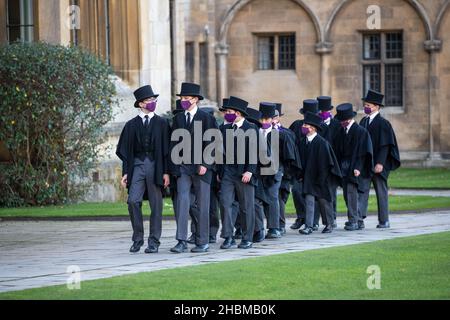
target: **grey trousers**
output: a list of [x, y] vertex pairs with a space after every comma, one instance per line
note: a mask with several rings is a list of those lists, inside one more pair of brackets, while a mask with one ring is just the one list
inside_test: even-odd
[[176, 220], [177, 226], [176, 239], [180, 241], [187, 241], [188, 233], [188, 223], [189, 213], [191, 206], [191, 187], [193, 187], [197, 210], [192, 211], [196, 224], [196, 245], [204, 245], [209, 243], [209, 220], [210, 184], [205, 182], [197, 175], [190, 175], [181, 173], [181, 175], [177, 180], [177, 211]]
[[266, 188], [266, 194], [267, 200], [269, 204], [264, 204], [264, 210], [267, 221], [267, 229], [280, 229], [280, 215], [279, 194], [282, 176], [282, 172], [278, 172], [276, 175], [278, 180], [272, 185], [268, 188]]
[[285, 207], [289, 197], [290, 193], [290, 192], [284, 189], [280, 189], [279, 193], [279, 197], [280, 215], [279, 224], [280, 228], [285, 228], [286, 223], [285, 212]]
[[293, 200], [296, 211], [297, 219], [301, 219], [304, 216], [305, 212], [305, 200], [303, 194], [303, 185], [301, 181], [296, 180], [293, 184], [292, 188], [292, 192]]
[[260, 231], [264, 231], [264, 205], [262, 201], [260, 199], [256, 198], [255, 199], [255, 226], [254, 233], [256, 233]]
[[[211, 190], [210, 198], [209, 219], [210, 219], [209, 234], [211, 236], [217, 236], [217, 235], [220, 225], [218, 207], [218, 199], [216, 194]], [[197, 221], [195, 219], [195, 213], [194, 215], [191, 208], [191, 233], [196, 234], [197, 225]]]
[[370, 179], [366, 179], [364, 180], [366, 192], [359, 194], [359, 206], [360, 214], [364, 219], [367, 215], [368, 204], [370, 188], [370, 185], [372, 182], [376, 193], [378, 213], [378, 219], [380, 223], [384, 223], [389, 221], [388, 195], [388, 188], [387, 181], [383, 179], [380, 175], [376, 174]]
[[357, 186], [356, 184], [350, 182], [344, 181], [343, 185], [343, 189], [344, 199], [346, 203], [347, 209], [347, 213], [349, 222], [353, 223], [357, 223], [359, 221], [363, 221], [363, 217], [358, 214], [360, 214], [359, 207], [359, 197], [358, 193]]
[[142, 203], [145, 190], [147, 189], [151, 212], [150, 219], [150, 233], [148, 239], [149, 243], [159, 244], [162, 230], [162, 214], [163, 202], [161, 188], [154, 184], [155, 163], [147, 158], [143, 161], [137, 159], [135, 160], [132, 180], [130, 186], [128, 198], [128, 209], [133, 230], [132, 241], [143, 241], [144, 237], [144, 230], [142, 210]]
[[316, 198], [310, 194], [306, 194], [305, 197], [306, 210], [305, 219], [305, 225], [311, 229], [315, 223], [315, 217], [318, 209], [322, 214], [322, 220], [327, 224], [332, 224], [333, 220], [333, 213], [332, 202], [325, 199]]
[[223, 206], [224, 216], [221, 236], [224, 238], [229, 238], [233, 236], [234, 226], [233, 202], [235, 201], [235, 195], [236, 195], [239, 203], [241, 228], [242, 230], [242, 240], [244, 240], [252, 242], [255, 225], [255, 209], [254, 205], [255, 197], [255, 187], [250, 184], [244, 184], [239, 177], [233, 177], [225, 172], [221, 182], [221, 202]]

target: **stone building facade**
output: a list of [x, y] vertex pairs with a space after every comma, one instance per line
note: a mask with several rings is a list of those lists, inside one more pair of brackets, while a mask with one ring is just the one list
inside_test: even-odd
[[[198, 44], [205, 40], [205, 30], [209, 30], [207, 40], [210, 47], [208, 76], [210, 80], [208, 93], [213, 101], [229, 95], [238, 95], [257, 107], [259, 101], [282, 101], [286, 115], [284, 121], [287, 126], [299, 116], [298, 111], [302, 100], [320, 95], [331, 95], [335, 105], [349, 100], [362, 111], [361, 98], [368, 87], [377, 88], [385, 92], [388, 106], [382, 112], [392, 123], [398, 135], [402, 158], [421, 165], [446, 163], [440, 159], [450, 159], [450, 98], [450, 32], [450, 0], [326, 0], [322, 1], [312, 0], [185, 0], [186, 41]], [[288, 35], [293, 37], [295, 43], [287, 54], [292, 61], [291, 67], [277, 67], [277, 59], [286, 58], [286, 45], [280, 41]], [[374, 16], [373, 5], [379, 8], [380, 25], [374, 30], [369, 22]], [[265, 48], [260, 44], [269, 38], [269, 55], [262, 52]], [[264, 55], [272, 57], [271, 65], [260, 64]]]
[[[350, 101], [362, 111], [361, 98], [368, 87], [375, 88], [386, 93], [386, 107], [382, 110], [397, 132], [402, 159], [413, 165], [450, 165], [450, 0], [126, 0], [0, 0], [0, 42], [5, 43], [19, 37], [26, 41], [39, 40], [66, 45], [73, 44], [85, 47], [100, 56], [113, 67], [117, 75], [117, 85], [121, 106], [114, 121], [108, 126], [110, 151], [95, 174], [95, 187], [88, 200], [117, 200], [124, 195], [117, 187], [120, 174], [120, 164], [112, 152], [125, 121], [135, 115], [132, 92], [138, 86], [150, 83], [161, 95], [159, 99], [159, 112], [164, 113], [172, 108], [176, 93], [182, 81], [192, 81], [202, 84], [207, 105], [215, 105], [228, 95], [236, 95], [249, 101], [253, 107], [261, 101], [283, 102], [284, 124], [288, 125], [300, 116], [298, 112], [302, 100], [320, 95], [332, 95], [334, 104]], [[73, 11], [71, 6], [78, 8], [79, 30], [69, 27]], [[2, 154], [0, 142], [0, 160], [5, 158]]]

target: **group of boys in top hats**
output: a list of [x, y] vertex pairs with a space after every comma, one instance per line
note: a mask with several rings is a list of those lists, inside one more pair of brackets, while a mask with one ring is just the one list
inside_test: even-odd
[[[220, 110], [223, 114], [223, 123], [218, 126], [213, 109], [199, 108], [199, 101], [203, 100], [199, 84], [183, 83], [171, 121], [155, 114], [158, 96], [149, 85], [140, 88], [134, 92], [139, 115], [127, 122], [121, 134], [116, 153], [123, 163], [121, 184], [128, 189], [128, 209], [133, 230], [131, 252], [138, 252], [144, 244], [144, 231], [142, 211], [142, 201], [149, 199], [151, 209], [150, 224], [146, 253], [158, 253], [162, 226], [163, 190], [170, 186], [177, 227], [176, 236], [177, 244], [169, 250], [174, 253], [187, 252], [189, 243], [196, 245], [190, 251], [198, 253], [209, 251], [209, 243], [215, 243], [220, 221], [222, 226], [220, 235], [224, 240], [220, 247], [225, 250], [233, 248], [248, 249], [256, 242], [281, 238], [285, 232], [285, 205], [292, 190], [297, 217], [290, 229], [298, 229], [301, 234], [308, 235], [318, 230], [320, 217], [324, 226], [323, 233], [331, 233], [336, 227], [336, 197], [338, 185], [342, 187], [348, 216], [344, 229], [350, 231], [364, 229], [371, 183], [377, 195], [379, 228], [389, 228], [387, 180], [390, 172], [401, 165], [394, 129], [380, 114], [385, 96], [371, 89], [363, 99], [365, 116], [358, 125], [355, 120], [356, 114], [351, 103], [344, 103], [336, 107], [336, 116], [332, 114], [333, 107], [331, 97], [325, 96], [304, 100], [300, 112], [304, 119], [294, 121], [288, 129], [282, 125], [282, 104], [261, 101], [258, 109], [250, 108], [247, 101], [234, 96], [224, 99]], [[233, 161], [210, 162], [203, 159], [204, 152], [210, 150], [213, 140], [203, 139], [205, 132], [211, 129], [220, 130], [222, 156]], [[189, 149], [177, 149], [180, 140], [178, 129], [186, 130], [191, 136]], [[173, 159], [174, 151], [180, 152], [178, 162]], [[187, 237], [191, 217], [191, 236]], [[262, 153], [266, 161], [259, 159]], [[254, 162], [254, 153], [259, 155]], [[244, 149], [238, 147], [241, 142]]]

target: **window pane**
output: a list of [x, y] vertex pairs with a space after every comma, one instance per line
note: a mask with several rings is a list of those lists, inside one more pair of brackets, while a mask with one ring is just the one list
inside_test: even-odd
[[192, 42], [187, 42], [185, 45], [185, 61], [186, 77], [186, 81], [189, 82], [194, 82], [194, 43]]
[[274, 69], [274, 37], [258, 37], [258, 69], [263, 70]]
[[14, 26], [20, 25], [20, 5], [19, 1], [15, 0], [8, 0], [8, 4], [7, 2], [8, 8], [8, 24], [11, 25], [16, 25]]
[[363, 94], [364, 96], [368, 89], [372, 89], [377, 91], [381, 91], [381, 70], [380, 65], [365, 65], [363, 70], [364, 72], [364, 81]]
[[363, 48], [364, 52], [363, 54], [363, 58], [369, 60], [380, 59], [381, 57], [380, 51], [381, 49], [381, 39], [380, 34], [368, 34], [363, 36]]
[[403, 44], [402, 33], [387, 33], [386, 36], [386, 58], [390, 59], [393, 58], [402, 58], [403, 54]]
[[402, 80], [403, 76], [402, 64], [386, 64], [385, 67], [385, 84], [386, 100], [385, 104], [388, 106], [403, 106], [403, 89], [402, 91], [403, 84]]
[[8, 14], [7, 13], [8, 21], [8, 33], [9, 41], [12, 42], [20, 40], [25, 42], [29, 42], [33, 41], [34, 37], [33, 12], [33, 0], [8, 0], [7, 4]]
[[282, 35], [284, 36], [279, 36], [279, 69], [295, 69], [295, 35]]

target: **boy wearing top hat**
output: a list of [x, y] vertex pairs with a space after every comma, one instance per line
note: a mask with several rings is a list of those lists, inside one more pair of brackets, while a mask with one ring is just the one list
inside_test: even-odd
[[364, 218], [367, 214], [367, 210], [370, 184], [373, 183], [377, 199], [379, 223], [376, 228], [389, 228], [388, 191], [388, 186], [387, 182], [390, 171], [396, 170], [401, 165], [399, 152], [395, 133], [389, 121], [382, 117], [379, 110], [384, 106], [383, 103], [384, 95], [374, 90], [368, 90], [366, 97], [363, 98], [364, 104], [364, 111], [366, 115], [361, 121], [360, 125], [367, 129], [371, 137], [373, 148], [373, 155], [375, 167], [373, 177], [365, 181], [368, 185], [365, 192], [360, 195], [360, 206], [361, 214]]
[[[296, 221], [292, 224], [290, 228], [295, 230], [300, 229], [305, 222], [302, 216], [304, 216], [306, 208], [305, 205], [305, 200], [303, 196], [302, 185], [298, 180], [299, 179], [294, 179], [292, 190], [293, 200], [297, 215]], [[294, 134], [296, 138], [295, 142], [298, 147], [300, 145], [301, 141], [305, 139], [305, 136], [302, 132], [302, 127], [305, 119], [301, 119], [293, 122], [289, 128]], [[315, 114], [318, 114], [319, 111], [318, 106], [318, 101], [315, 99], [307, 99], [303, 101], [303, 107], [299, 110], [300, 114], [304, 115], [308, 112]], [[320, 216], [318, 207], [316, 206], [314, 222], [314, 226], [313, 227], [314, 231], [318, 230], [319, 218]], [[324, 127], [323, 123], [321, 126]]]
[[[181, 97], [180, 103], [184, 112], [177, 113], [173, 118], [172, 133], [172, 137], [176, 129], [183, 129], [188, 131], [190, 135], [191, 153], [188, 161], [184, 162], [185, 154], [180, 164], [172, 165], [173, 173], [177, 178], [177, 208], [178, 214], [176, 218], [177, 226], [176, 238], [178, 242], [170, 251], [174, 253], [181, 253], [187, 251], [187, 244], [188, 222], [189, 210], [191, 205], [190, 192], [193, 187], [197, 210], [196, 246], [191, 251], [195, 253], [207, 252], [209, 248], [209, 222], [210, 192], [212, 175], [214, 166], [203, 162], [203, 152], [209, 143], [204, 141], [201, 146], [201, 152], [200, 159], [194, 155], [194, 142], [197, 140], [203, 141], [203, 135], [206, 130], [217, 128], [216, 118], [198, 108], [198, 102], [204, 99], [200, 92], [200, 86], [192, 83], [182, 83], [181, 92], [176, 95]], [[180, 141], [172, 141], [172, 149], [176, 144]], [[202, 130], [194, 130], [199, 125]]]
[[[323, 130], [322, 135], [330, 144], [332, 147], [337, 134], [341, 127], [340, 122], [334, 118], [331, 112], [334, 108], [332, 104], [332, 98], [328, 96], [319, 96], [317, 98], [319, 111], [319, 115], [322, 119], [324, 125], [322, 126]], [[337, 227], [336, 223], [337, 204], [337, 185], [333, 187], [333, 202], [334, 220], [333, 225], [335, 229]]]
[[370, 178], [373, 172], [373, 152], [371, 139], [367, 130], [356, 123], [354, 119], [357, 113], [353, 111], [353, 105], [349, 103], [345, 103], [337, 106], [337, 113], [335, 118], [341, 123], [341, 128], [336, 137], [334, 148], [340, 167], [343, 178], [342, 180], [344, 196], [348, 211], [348, 220], [345, 226], [345, 230], [350, 231], [359, 230], [364, 228], [363, 218], [360, 214], [359, 205], [359, 193], [365, 192], [367, 187], [363, 180]]
[[139, 109], [139, 115], [126, 123], [119, 140], [115, 154], [123, 161], [121, 185], [128, 189], [128, 209], [133, 230], [132, 245], [129, 251], [136, 254], [144, 243], [144, 232], [143, 219], [141, 207], [144, 199], [149, 200], [151, 210], [150, 223], [150, 233], [148, 239], [148, 246], [144, 253], [157, 253], [160, 243], [162, 224], [162, 212], [163, 206], [162, 189], [167, 187], [170, 182], [168, 171], [169, 143], [169, 123], [155, 113], [158, 94], [154, 93], [150, 85], [146, 85], [133, 92], [136, 99], [134, 107]]
[[[276, 106], [274, 103], [265, 102], [261, 102], [259, 108], [261, 115], [260, 139], [264, 141], [267, 146], [267, 154], [272, 162], [268, 165], [264, 165], [261, 167], [270, 167], [273, 163], [273, 161], [278, 161], [279, 166], [274, 174], [270, 175], [262, 175], [261, 178], [266, 194], [267, 204], [264, 209], [267, 220], [267, 227], [268, 229], [266, 239], [276, 239], [281, 237], [280, 226], [280, 207], [278, 198], [281, 182], [283, 175], [283, 166], [278, 153], [278, 159], [274, 159], [275, 155], [273, 146], [271, 144], [272, 135], [274, 132], [279, 133], [272, 126], [273, 117], [275, 116]], [[281, 144], [279, 140], [277, 144]]]
[[300, 148], [300, 157], [302, 162], [303, 172], [301, 180], [303, 193], [305, 200], [306, 209], [305, 216], [305, 228], [300, 230], [301, 234], [309, 235], [313, 232], [313, 228], [316, 205], [316, 200], [322, 216], [322, 220], [326, 221], [326, 225], [322, 233], [331, 233], [333, 229], [333, 221], [334, 221], [332, 204], [333, 192], [332, 186], [340, 182], [341, 174], [338, 163], [332, 148], [326, 139], [317, 134], [322, 130], [322, 119], [319, 115], [307, 112], [305, 117], [301, 132], [307, 137], [301, 141]]
[[[260, 167], [258, 163], [257, 171], [254, 176], [256, 181], [255, 192], [255, 226], [253, 238], [253, 242], [261, 242], [265, 239], [264, 216], [264, 207], [268, 205], [263, 184], [261, 178], [260, 171]], [[261, 124], [259, 120], [261, 117], [261, 113], [257, 110], [249, 107], [247, 110], [247, 115], [246, 119], [250, 122], [257, 126], [257, 128], [261, 128]]]
[[[224, 164], [219, 166], [219, 178], [221, 185], [220, 199], [224, 212], [224, 216], [222, 230], [222, 237], [225, 239], [220, 249], [230, 249], [236, 245], [233, 235], [234, 225], [232, 206], [236, 196], [239, 202], [239, 207], [242, 211], [240, 216], [242, 232], [242, 240], [238, 247], [242, 249], [248, 249], [252, 247], [255, 224], [255, 209], [254, 207], [257, 163], [252, 163], [250, 153], [254, 146], [251, 138], [253, 130], [253, 137], [257, 140], [257, 127], [253, 124], [246, 120], [248, 102], [236, 97], [231, 96], [225, 108], [226, 109], [225, 118], [228, 124], [223, 126], [221, 130], [223, 138], [223, 146], [225, 154]], [[244, 143], [244, 155], [237, 154], [239, 149], [243, 148], [238, 146], [239, 141]], [[227, 142], [232, 136], [233, 142]], [[234, 150], [227, 149], [232, 145]], [[234, 155], [233, 159], [229, 159], [231, 154]]]
[[[211, 182], [210, 202], [209, 215], [210, 224], [209, 229], [209, 244], [216, 243], [217, 233], [219, 229], [220, 225], [218, 207], [218, 200], [217, 196], [219, 191], [219, 184], [217, 181], [217, 173], [214, 167]], [[197, 222], [195, 219], [196, 215], [192, 216], [191, 214], [191, 235], [188, 240], [188, 243], [195, 244], [197, 224]], [[210, 107], [204, 107], [200, 109], [214, 116], [215, 109]]]

